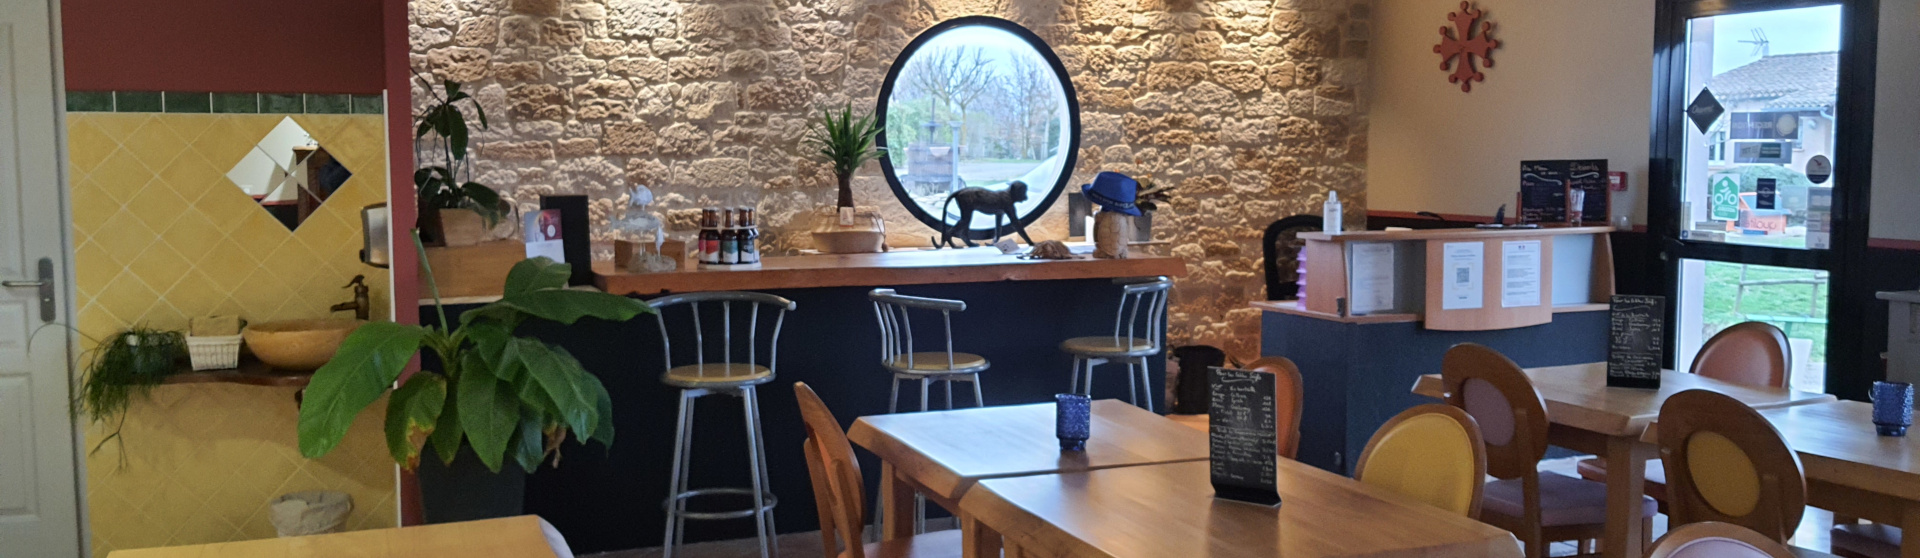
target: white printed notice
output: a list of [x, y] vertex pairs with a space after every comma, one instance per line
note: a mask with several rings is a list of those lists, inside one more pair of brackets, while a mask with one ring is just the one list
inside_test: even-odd
[[1443, 248], [1445, 282], [1443, 288], [1442, 309], [1447, 310], [1479, 309], [1483, 307], [1484, 277], [1484, 242], [1470, 242], [1444, 243]]
[[1502, 308], [1508, 308], [1537, 306], [1541, 304], [1542, 260], [1542, 240], [1508, 241], [1502, 243]]
[[1395, 309], [1394, 247], [1393, 243], [1349, 243], [1349, 315], [1365, 315], [1376, 312], [1389, 311]]

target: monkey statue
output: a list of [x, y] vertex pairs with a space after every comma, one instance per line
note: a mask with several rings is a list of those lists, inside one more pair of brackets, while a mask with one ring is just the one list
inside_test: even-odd
[[966, 187], [951, 194], [943, 206], [943, 217], [957, 203], [959, 207], [959, 220], [951, 227], [943, 231], [938, 247], [950, 247], [952, 237], [957, 236], [968, 247], [976, 246], [968, 234], [974, 213], [978, 212], [993, 216], [995, 220], [993, 232], [995, 240], [1001, 235], [1001, 228], [1010, 218], [1018, 235], [1030, 245], [1034, 244], [1017, 217], [1015, 204], [1027, 200], [1028, 185], [1021, 181], [1016, 180], [1009, 183], [1005, 191], [998, 191], [976, 186]]

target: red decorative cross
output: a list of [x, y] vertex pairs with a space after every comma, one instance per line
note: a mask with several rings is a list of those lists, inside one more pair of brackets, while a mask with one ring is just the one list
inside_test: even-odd
[[1483, 16], [1482, 10], [1472, 9], [1468, 1], [1461, 1], [1461, 12], [1448, 13], [1448, 18], [1459, 32], [1457, 38], [1453, 29], [1442, 26], [1439, 30], [1443, 41], [1433, 47], [1433, 51], [1442, 55], [1440, 67], [1443, 71], [1451, 71], [1448, 82], [1460, 84], [1463, 92], [1470, 92], [1472, 81], [1484, 81], [1484, 74], [1475, 68], [1474, 57], [1478, 57], [1488, 69], [1494, 66], [1494, 62], [1490, 57], [1491, 50], [1500, 46], [1500, 41], [1490, 38], [1493, 22], [1481, 22], [1481, 32], [1476, 36], [1472, 34], [1474, 23]]

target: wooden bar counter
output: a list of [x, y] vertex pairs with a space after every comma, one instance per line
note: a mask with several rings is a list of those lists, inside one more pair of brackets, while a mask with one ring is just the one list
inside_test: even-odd
[[[652, 274], [621, 274], [604, 265], [596, 283], [607, 292], [645, 299], [668, 293], [732, 290], [772, 293], [795, 302], [780, 332], [774, 381], [758, 391], [777, 524], [783, 533], [818, 529], [801, 443], [805, 436], [790, 384], [804, 380], [844, 420], [888, 413], [891, 375], [880, 366], [880, 333], [869, 292], [876, 288], [896, 288], [900, 294], [965, 301], [967, 309], [951, 314], [955, 350], [985, 357], [991, 365], [979, 382], [988, 406], [1047, 403], [1070, 382], [1073, 361], [1058, 345], [1070, 337], [1112, 334], [1122, 289], [1113, 279], [1146, 276], [1184, 277], [1187, 269], [1179, 258], [1150, 257], [1122, 260], [1025, 260], [990, 247], [959, 250], [899, 250], [881, 254], [766, 257], [758, 269], [698, 269]], [[530, 321], [519, 331], [558, 344], [598, 377], [611, 395], [618, 440], [611, 452], [568, 444], [564, 465], [527, 477], [526, 513], [539, 514], [563, 531], [578, 553], [657, 546], [662, 539], [662, 501], [672, 473], [678, 391], [659, 380], [664, 368], [660, 323], [650, 315], [620, 324], [587, 318], [571, 325]], [[738, 486], [747, 481], [743, 422], [738, 401], [702, 399], [696, 417], [690, 483], [695, 487]], [[690, 523], [685, 530], [690, 542], [755, 536], [752, 521], [712, 521]], [[691, 361], [695, 347], [685, 307], [669, 313], [666, 326], [674, 332], [672, 354], [681, 365]], [[914, 315], [918, 351], [944, 350], [942, 319], [937, 312]], [[1105, 367], [1097, 372], [1093, 389], [1099, 399], [1127, 396], [1125, 368]], [[1164, 359], [1149, 358], [1151, 389], [1164, 394]], [[900, 410], [919, 410], [919, 386], [910, 384], [901, 391]], [[708, 332], [706, 359], [719, 357], [719, 338]], [[947, 398], [940, 386], [932, 387], [932, 408], [944, 408]], [[970, 408], [973, 393], [963, 384], [955, 402]], [[718, 323], [718, 305], [704, 305], [709, 325]], [[863, 454], [862, 470], [880, 471], [879, 462]], [[486, 299], [448, 308], [450, 318]], [[869, 474], [869, 494], [877, 494], [879, 475]], [[420, 315], [431, 322], [438, 313], [424, 307]], [[736, 334], [736, 358], [747, 355]], [[703, 503], [718, 508], [732, 505], [722, 501]], [[759, 355], [769, 355], [763, 334]], [[1079, 252], [1091, 251], [1091, 246], [1069, 246]], [[1165, 397], [1153, 398], [1164, 411]]]
[[1185, 263], [1173, 257], [1145, 257], [1126, 259], [1028, 260], [988, 247], [937, 250], [907, 249], [871, 254], [811, 255], [765, 257], [757, 268], [705, 268], [663, 273], [634, 274], [614, 271], [610, 264], [596, 264], [596, 286], [609, 293], [646, 295], [723, 290], [762, 290], [831, 287], [881, 287], [911, 285], [1159, 276], [1181, 277], [1186, 275]]

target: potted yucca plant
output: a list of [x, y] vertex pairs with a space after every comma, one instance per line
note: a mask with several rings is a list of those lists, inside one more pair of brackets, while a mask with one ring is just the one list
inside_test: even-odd
[[[518, 515], [525, 475], [550, 458], [557, 464], [561, 443], [568, 439], [612, 444], [611, 399], [599, 380], [563, 348], [515, 333], [518, 326], [533, 319], [569, 324], [586, 317], [620, 322], [655, 311], [641, 300], [593, 291], [567, 289], [570, 266], [541, 257], [521, 261], [510, 270], [501, 300], [461, 313], [457, 323], [449, 321], [436, 288], [433, 293], [440, 323], [426, 326], [370, 321], [350, 333], [329, 363], [314, 372], [299, 411], [298, 436], [300, 450], [308, 459], [324, 456], [342, 441], [358, 413], [390, 393], [385, 419], [385, 437], [392, 459], [408, 470], [417, 467], [429, 523]], [[394, 388], [407, 365], [423, 348], [437, 357], [438, 369], [418, 371]], [[428, 286], [435, 283], [417, 230], [413, 236]], [[420, 459], [428, 446], [438, 459]]]
[[877, 211], [858, 211], [854, 203], [851, 182], [856, 171], [867, 162], [879, 159], [886, 150], [875, 141], [884, 126], [874, 114], [855, 115], [850, 103], [838, 109], [822, 108], [803, 141], [803, 146], [818, 158], [832, 166], [837, 180], [838, 188], [834, 217], [823, 221], [812, 233], [816, 249], [826, 253], [864, 253], [881, 251], [884, 247], [885, 226]]

